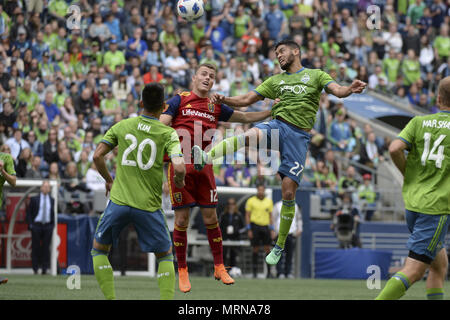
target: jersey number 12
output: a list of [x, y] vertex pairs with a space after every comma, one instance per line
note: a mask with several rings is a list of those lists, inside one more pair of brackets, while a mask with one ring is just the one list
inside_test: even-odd
[[[155, 161], [157, 148], [155, 143], [152, 139], [148, 138], [143, 140], [139, 145], [136, 137], [131, 134], [127, 134], [125, 137], [126, 140], [130, 140], [131, 144], [123, 153], [121, 165], [126, 166], [138, 166], [141, 170], [146, 170], [150, 169], [153, 165]], [[142, 160], [143, 149], [148, 145], [150, 146], [151, 152], [149, 160], [144, 164]], [[129, 154], [138, 147], [136, 161], [128, 159]]]
[[431, 133], [427, 132], [424, 135], [424, 150], [421, 158], [421, 162], [423, 166], [425, 166], [427, 160], [435, 161], [435, 165], [437, 168], [441, 168], [442, 164], [443, 161], [445, 157], [444, 152], [444, 146], [439, 145], [443, 142], [442, 141], [446, 138], [446, 135], [440, 135], [438, 139], [435, 140], [432, 148], [430, 152], [431, 137]]

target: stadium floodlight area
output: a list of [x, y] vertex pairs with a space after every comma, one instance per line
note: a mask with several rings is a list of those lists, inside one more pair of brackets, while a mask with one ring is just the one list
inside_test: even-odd
[[[44, 180], [33, 180], [17, 179], [16, 188], [28, 188], [23, 194], [14, 209], [9, 222], [9, 226], [6, 235], [0, 235], [1, 238], [6, 238], [7, 242], [6, 251], [6, 269], [0, 269], [0, 273], [13, 273], [12, 262], [12, 248], [13, 238], [24, 238], [23, 234], [17, 235], [13, 234], [15, 224], [17, 215], [22, 204], [31, 193], [35, 192], [39, 193]], [[49, 180], [51, 188], [51, 197], [55, 200], [54, 213], [53, 211], [54, 219], [54, 226], [51, 244], [50, 271], [50, 275], [57, 276], [57, 264], [58, 254], [57, 249], [58, 237], [57, 233], [58, 215], [57, 207], [58, 199], [58, 182], [55, 180]], [[19, 273], [28, 273], [28, 269], [22, 269]], [[6, 194], [13, 189], [8, 188], [5, 193]], [[4, 187], [10, 187], [7, 182]]]

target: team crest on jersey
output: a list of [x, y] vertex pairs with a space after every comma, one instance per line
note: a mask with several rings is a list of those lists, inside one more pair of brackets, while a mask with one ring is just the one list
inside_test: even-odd
[[307, 74], [304, 74], [302, 78], [301, 77], [301, 81], [304, 83], [307, 83], [310, 79], [310, 78], [309, 74], [305, 73]]
[[208, 110], [212, 113], [214, 113], [215, 105], [212, 103], [208, 103]]
[[182, 196], [181, 192], [177, 192], [172, 196], [174, 196], [174, 200], [179, 203], [183, 202], [182, 201]]

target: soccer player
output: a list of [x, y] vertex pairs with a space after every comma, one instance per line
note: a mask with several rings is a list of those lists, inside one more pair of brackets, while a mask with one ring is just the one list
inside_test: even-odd
[[[136, 228], [141, 249], [146, 252], [154, 252], [157, 258], [158, 266], [157, 276], [161, 299], [173, 299], [175, 287], [175, 274], [171, 249], [171, 241], [164, 215], [161, 210], [163, 174], [163, 161], [165, 153], [170, 157], [174, 172], [174, 184], [180, 188], [184, 186], [185, 167], [178, 136], [175, 130], [162, 124], [158, 119], [164, 107], [164, 88], [160, 84], [150, 83], [142, 91], [141, 107], [143, 107], [143, 114], [138, 117], [122, 120], [109, 129], [98, 146], [94, 154], [94, 162], [99, 172], [105, 180], [106, 194], [110, 193], [110, 200], [98, 223], [93, 244], [92, 254], [95, 276], [106, 299], [115, 299], [115, 294], [112, 268], [107, 256], [112, 244], [116, 245], [121, 230], [131, 222]], [[116, 146], [118, 147], [116, 175], [114, 181], [106, 168], [104, 157]]]
[[[14, 166], [14, 162], [12, 156], [8, 153], [0, 152], [0, 206], [1, 208], [3, 197], [3, 187], [6, 180], [14, 188], [16, 184], [16, 174]], [[7, 284], [8, 278], [0, 276], [0, 284]]]
[[319, 105], [320, 94], [324, 90], [340, 98], [346, 97], [354, 93], [361, 93], [367, 84], [359, 80], [354, 80], [350, 86], [340, 86], [326, 73], [319, 69], [309, 69], [302, 67], [300, 57], [300, 48], [297, 43], [291, 40], [283, 40], [275, 45], [275, 52], [282, 70], [287, 71], [270, 77], [254, 90], [242, 95], [231, 97], [225, 97], [219, 94], [214, 94], [211, 99], [215, 103], [223, 103], [236, 107], [245, 107], [265, 98], [281, 100], [272, 107], [272, 115], [274, 119], [269, 122], [259, 124], [241, 135], [228, 138], [219, 143], [207, 153], [203, 152], [197, 145], [193, 147], [194, 166], [200, 171], [205, 164], [228, 153], [232, 153], [245, 146], [249, 146], [251, 140], [261, 142], [264, 136], [270, 144], [272, 131], [278, 130], [279, 138], [279, 149], [281, 156], [281, 164], [278, 171], [282, 178], [282, 202], [281, 215], [278, 238], [275, 246], [266, 257], [266, 262], [273, 265], [278, 263], [295, 213], [295, 196], [304, 167], [307, 150], [311, 137], [310, 132], [314, 124]]
[[216, 67], [210, 64], [200, 64], [192, 78], [193, 91], [180, 93], [167, 101], [167, 109], [160, 117], [161, 122], [168, 125], [171, 123], [173, 127], [179, 134], [186, 163], [186, 184], [183, 189], [173, 185], [173, 166], [170, 165], [168, 178], [172, 203], [175, 213], [175, 222], [173, 236], [174, 245], [178, 263], [179, 289], [183, 292], [189, 292], [191, 288], [186, 261], [187, 241], [187, 230], [189, 223], [190, 207], [199, 206], [207, 231], [207, 235], [213, 257], [215, 270], [214, 274], [215, 278], [228, 285], [233, 284], [234, 280], [228, 274], [223, 263], [223, 255], [222, 236], [218, 221], [216, 210], [217, 202], [217, 192], [212, 165], [208, 165], [200, 172], [195, 170], [191, 161], [191, 148], [198, 139], [202, 139], [202, 149], [207, 147], [213, 133], [217, 127], [218, 121], [243, 122], [243, 123], [259, 121], [270, 116], [270, 111], [252, 112], [244, 112], [236, 111], [225, 105], [211, 103], [208, 97], [216, 75]]
[[[448, 264], [446, 250], [444, 246], [445, 239], [449, 225], [450, 203], [450, 76], [441, 80], [438, 90], [437, 103], [441, 111], [435, 114], [414, 117], [400, 133], [397, 139], [393, 141], [389, 147], [389, 152], [394, 163], [404, 176], [404, 180], [402, 192], [405, 204], [407, 226], [411, 233], [407, 246], [410, 251], [401, 270], [392, 276], [376, 299], [381, 300], [392, 300], [401, 298], [411, 285], [423, 278], [425, 271], [429, 269], [426, 285], [427, 299], [444, 299], [444, 293], [443, 286]], [[410, 151], [405, 158], [404, 150]]]

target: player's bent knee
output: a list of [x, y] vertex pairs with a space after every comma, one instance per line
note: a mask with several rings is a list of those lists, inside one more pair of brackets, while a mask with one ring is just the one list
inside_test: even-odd
[[108, 252], [110, 251], [111, 245], [107, 245], [99, 243], [94, 239], [93, 244], [93, 248], [97, 250]]
[[159, 259], [172, 254], [172, 248], [169, 249], [169, 250], [165, 252], [155, 253], [156, 258]]

